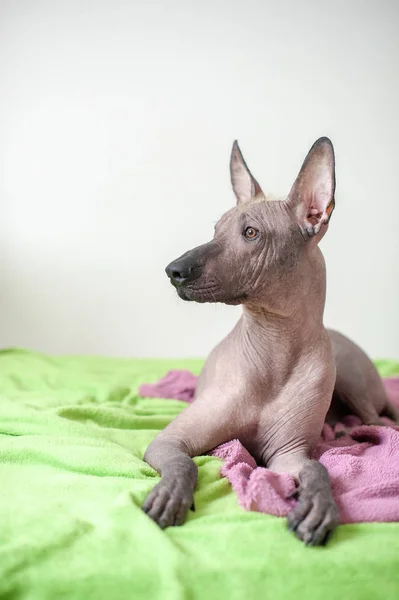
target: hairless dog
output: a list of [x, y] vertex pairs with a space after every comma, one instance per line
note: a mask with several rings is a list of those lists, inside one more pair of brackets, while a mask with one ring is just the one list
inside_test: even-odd
[[326, 330], [323, 324], [326, 282], [325, 263], [318, 245], [325, 233], [335, 204], [335, 163], [332, 142], [324, 137], [316, 141], [309, 152], [287, 198], [283, 201], [268, 199], [247, 167], [237, 143], [233, 145], [230, 166], [232, 185], [238, 204], [223, 215], [217, 224], [211, 241], [187, 252], [167, 266], [166, 272], [182, 300], [201, 302], [220, 302], [233, 305], [242, 304], [244, 312], [235, 327], [210, 354], [199, 377], [194, 402], [179, 414], [150, 444], [143, 458], [163, 476], [146, 499], [142, 509], [162, 528], [182, 524], [192, 504], [197, 478], [197, 467], [191, 458], [207, 452], [222, 443], [237, 438], [259, 462], [274, 471], [291, 474], [297, 481], [297, 502], [288, 517], [289, 528], [306, 544], [316, 545], [324, 543], [337, 524], [339, 517], [326, 468], [311, 458], [312, 447], [320, 435], [325, 420], [337, 420], [345, 410], [357, 414], [365, 424], [381, 424], [380, 416], [383, 412], [396, 419], [398, 415], [389, 403], [376, 369], [360, 348], [338, 333]]

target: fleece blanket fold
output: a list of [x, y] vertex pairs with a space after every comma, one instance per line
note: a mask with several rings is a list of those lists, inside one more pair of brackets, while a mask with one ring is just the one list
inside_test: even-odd
[[[146, 447], [158, 432], [187, 405], [182, 401], [139, 397], [137, 392], [140, 384], [157, 381], [167, 370], [184, 369], [198, 375], [203, 361], [122, 360], [84, 357], [50, 357], [19, 350], [0, 351], [0, 600], [108, 600], [145, 599], [186, 600], [227, 598], [234, 600], [252, 598], [326, 600], [349, 598], [397, 600], [399, 587], [399, 525], [395, 523], [352, 524], [340, 526], [327, 548], [305, 548], [287, 531], [284, 519], [241, 509], [228, 480], [220, 477], [221, 460], [214, 456], [198, 457], [199, 481], [195, 497], [196, 512], [191, 512], [184, 526], [161, 531], [141, 510], [141, 503], [159, 477], [142, 459]], [[381, 361], [378, 365], [383, 375], [399, 375], [399, 364]]]

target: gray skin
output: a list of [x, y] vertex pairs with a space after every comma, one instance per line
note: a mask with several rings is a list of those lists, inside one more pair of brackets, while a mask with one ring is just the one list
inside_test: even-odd
[[237, 143], [233, 145], [230, 167], [232, 184], [238, 204], [221, 217], [211, 241], [187, 252], [168, 266], [166, 271], [180, 298], [191, 301], [242, 304], [243, 313], [236, 326], [210, 354], [199, 377], [194, 402], [179, 414], [150, 444], [143, 459], [163, 476], [144, 501], [143, 510], [162, 528], [183, 523], [190, 508], [197, 480], [197, 468], [192, 459], [231, 439], [239, 439], [259, 463], [274, 471], [292, 475], [297, 481], [297, 503], [288, 516], [288, 527], [306, 544], [317, 545], [325, 542], [339, 521], [338, 511], [332, 496], [329, 477], [325, 467], [311, 458], [312, 448], [320, 436], [325, 421], [334, 422], [346, 411], [358, 415], [365, 424], [381, 424], [380, 414], [397, 415], [389, 403], [377, 371], [362, 350], [340, 334], [327, 331], [323, 324], [326, 283], [325, 263], [318, 244], [325, 233], [334, 207], [335, 167], [333, 146], [329, 138], [320, 138], [312, 147], [286, 200], [280, 201], [268, 200], [247, 167]]

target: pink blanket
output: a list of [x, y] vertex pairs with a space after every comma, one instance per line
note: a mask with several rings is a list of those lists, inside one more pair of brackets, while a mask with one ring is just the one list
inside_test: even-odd
[[[336, 426], [334, 430], [326, 424], [314, 452], [314, 458], [324, 464], [330, 475], [333, 493], [339, 509], [341, 523], [384, 521], [399, 521], [399, 428], [361, 425], [359, 419], [354, 416], [348, 416], [343, 423]], [[281, 516], [285, 516], [292, 507], [295, 501], [287, 498], [295, 487], [293, 478], [285, 474], [277, 474], [263, 467], [258, 467], [255, 461], [238, 440], [233, 440], [216, 448], [211, 454], [224, 460], [220, 473], [229, 480], [238, 497], [239, 504], [245, 509]], [[196, 381], [196, 377], [187, 371], [171, 371], [155, 384], [145, 384], [140, 387], [140, 394], [145, 397], [175, 398], [189, 402], [193, 400]], [[388, 395], [393, 403], [399, 406], [399, 377], [384, 380]], [[350, 434], [337, 438], [335, 433], [342, 432], [343, 427], [349, 428]]]

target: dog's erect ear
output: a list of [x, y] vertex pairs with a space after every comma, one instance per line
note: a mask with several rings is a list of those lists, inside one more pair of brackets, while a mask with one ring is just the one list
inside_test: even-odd
[[237, 199], [237, 204], [249, 202], [253, 198], [262, 192], [262, 191], [258, 183], [252, 175], [245, 162], [237, 142], [235, 141], [232, 149], [230, 163], [230, 170], [232, 186]]
[[333, 145], [328, 138], [322, 137], [316, 141], [310, 150], [304, 162], [297, 178], [289, 194], [287, 200], [292, 206], [304, 235], [309, 238], [315, 236], [319, 233], [323, 226], [327, 225], [335, 204], [334, 196], [335, 190], [335, 162]]

